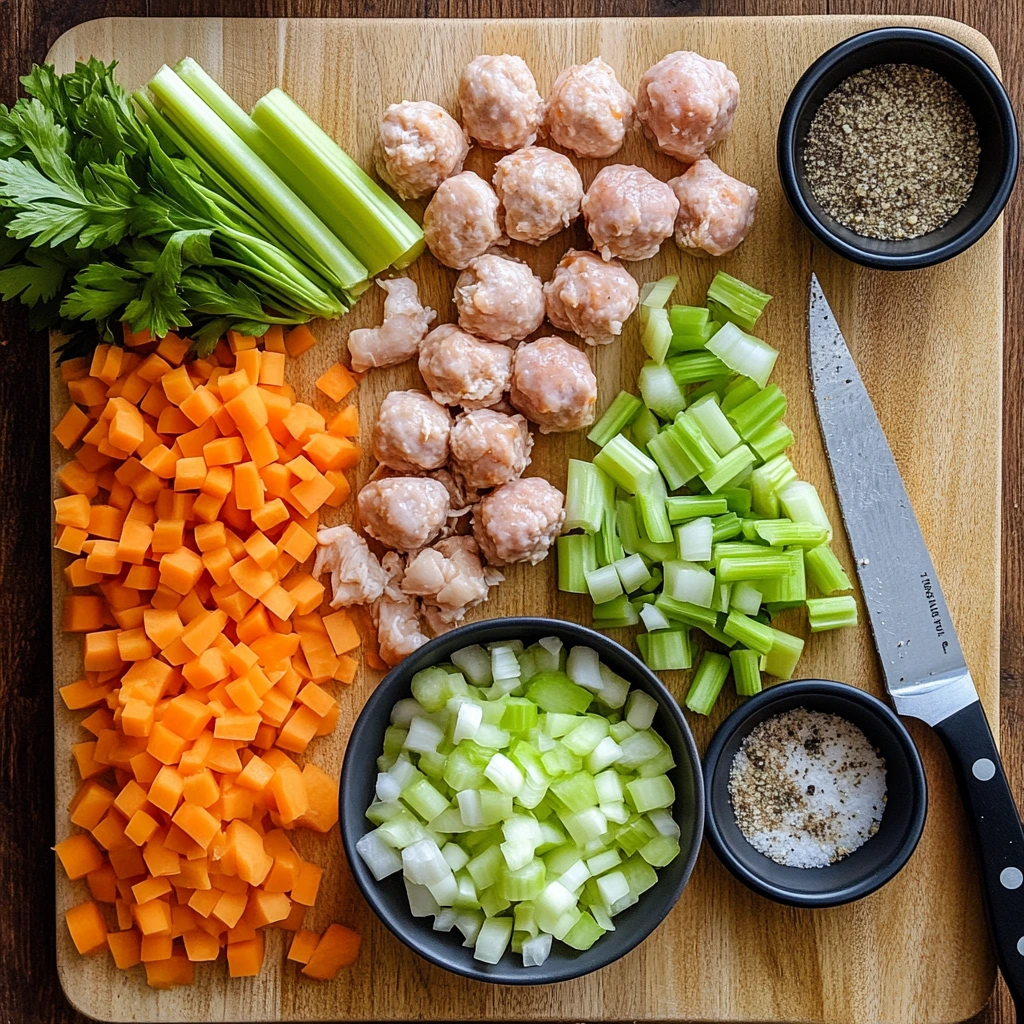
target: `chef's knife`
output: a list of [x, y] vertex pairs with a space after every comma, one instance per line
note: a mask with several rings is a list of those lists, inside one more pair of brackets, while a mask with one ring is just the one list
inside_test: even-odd
[[1024, 833], [998, 752], [921, 531], [887, 441], [847, 345], [815, 275], [811, 278], [808, 314], [811, 380], [821, 431], [887, 689], [899, 714], [921, 719], [934, 728], [947, 748], [977, 837], [988, 916], [1002, 973], [1017, 1007], [1018, 1020], [1024, 1021]]

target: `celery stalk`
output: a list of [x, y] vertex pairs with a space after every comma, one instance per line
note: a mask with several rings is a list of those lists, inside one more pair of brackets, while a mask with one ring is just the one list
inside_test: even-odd
[[852, 584], [849, 577], [827, 543], [806, 552], [805, 559], [807, 571], [814, 586], [824, 595], [831, 595], [838, 591], [852, 590]]
[[729, 411], [728, 418], [744, 440], [748, 440], [785, 415], [787, 408], [787, 399], [777, 384], [770, 384]]
[[660, 474], [656, 474], [646, 486], [637, 491], [636, 502], [640, 513], [643, 529], [651, 541], [657, 544], [670, 543], [673, 539], [673, 534], [666, 510], [666, 492], [664, 482]]
[[607, 443], [602, 450], [594, 456], [594, 463], [626, 491], [633, 494], [649, 486], [659, 474], [657, 465], [619, 433]]
[[674, 524], [682, 523], [688, 520], [709, 516], [714, 517], [725, 514], [728, 510], [727, 500], [724, 496], [685, 495], [668, 497], [666, 504], [670, 522]]
[[786, 520], [757, 520], [754, 525], [758, 536], [773, 547], [796, 546], [803, 548], [814, 548], [828, 542], [828, 531], [825, 527], [809, 522], [794, 522]]
[[728, 657], [706, 650], [695, 673], [685, 700], [686, 707], [695, 713], [703, 715], [709, 715], [715, 704], [730, 670], [731, 664]]
[[645, 405], [663, 419], [671, 419], [684, 410], [686, 404], [679, 385], [667, 364], [660, 364], [647, 360], [642, 366], [639, 377], [639, 389]]
[[721, 409], [727, 414], [752, 397], [760, 393], [761, 389], [756, 382], [747, 377], [737, 376], [731, 380], [727, 386], [721, 402]]
[[768, 654], [772, 647], [774, 640], [771, 628], [756, 620], [736, 611], [732, 611], [727, 615], [723, 630], [725, 634], [732, 637], [752, 650], [762, 655]]
[[703, 473], [709, 470], [718, 462], [720, 457], [715, 449], [705, 437], [699, 425], [684, 414], [676, 417], [675, 421], [668, 429], [692, 464], [697, 467], [699, 473]]
[[758, 433], [751, 435], [748, 439], [748, 443], [761, 460], [766, 461], [783, 452], [794, 443], [795, 438], [791, 429], [782, 421], [778, 420]]
[[598, 466], [593, 463], [571, 458], [568, 462], [565, 507], [566, 515], [563, 529], [566, 533], [581, 528], [586, 534], [596, 534], [601, 527], [606, 507], [614, 492], [614, 486]]
[[[784, 553], [777, 554], [768, 553], [746, 556], [727, 556], [720, 559], [717, 565], [717, 578], [724, 582], [734, 582], [754, 580], [764, 580], [787, 575], [791, 572], [791, 563]], [[761, 551], [771, 551], [761, 547]]]
[[648, 354], [655, 363], [659, 365], [663, 363], [669, 350], [672, 339], [672, 333], [667, 310], [659, 309], [647, 309], [646, 321], [641, 338], [641, 343]]
[[681, 446], [676, 433], [666, 427], [647, 442], [647, 450], [658, 466], [669, 488], [674, 490], [685, 485], [697, 475], [698, 471]]
[[591, 570], [585, 574], [587, 588], [592, 600], [596, 604], [602, 604], [612, 600], [623, 593], [622, 586], [614, 565], [608, 565]]
[[740, 444], [741, 438], [721, 409], [716, 396], [709, 395], [687, 406], [686, 415], [694, 420], [720, 456], [726, 455]]
[[708, 289], [707, 299], [727, 309], [737, 324], [747, 331], [752, 329], [770, 300], [771, 296], [719, 270]]
[[588, 434], [588, 439], [600, 447], [604, 446], [609, 440], [628, 426], [644, 406], [638, 397], [621, 390]]
[[564, 592], [584, 594], [588, 592], [585, 575], [598, 566], [594, 546], [594, 537], [584, 534], [560, 536], [556, 541], [558, 572], [558, 589]]
[[723, 489], [736, 480], [746, 471], [750, 469], [756, 460], [753, 454], [745, 444], [741, 444], [726, 455], [722, 457], [706, 470], [701, 472], [700, 477], [709, 492], [713, 494]]
[[743, 648], [738, 648], [731, 651], [729, 655], [732, 668], [736, 691], [739, 696], [752, 696], [762, 691], [762, 683], [759, 664], [760, 660], [759, 655], [754, 651]]
[[818, 525], [827, 531], [826, 542], [832, 539], [832, 528], [817, 491], [813, 484], [804, 481], [794, 480], [778, 490], [779, 503], [783, 512], [795, 523], [809, 523]]
[[657, 435], [660, 429], [660, 424], [655, 414], [645, 407], [641, 408], [635, 415], [628, 428], [633, 442], [641, 451], [645, 450], [647, 445], [652, 438]]
[[766, 343], [744, 332], [733, 323], [726, 323], [707, 344], [707, 351], [718, 358], [733, 372], [742, 374], [756, 381], [761, 387], [765, 387], [778, 357], [778, 352]]
[[807, 600], [808, 617], [811, 631], [816, 632], [858, 625], [858, 615], [856, 601], [852, 595], [834, 597], [814, 598]]
[[768, 654], [763, 656], [760, 665], [762, 671], [781, 679], [791, 679], [804, 646], [804, 641], [800, 638], [772, 628], [773, 638], [773, 645]]
[[679, 281], [679, 277], [675, 275], [667, 275], [656, 281], [647, 283], [642, 287], [640, 296], [641, 316], [647, 311], [663, 310]]
[[673, 305], [669, 310], [669, 318], [672, 334], [670, 351], [675, 352], [689, 351], [702, 349], [711, 335], [708, 325], [710, 317], [708, 307], [697, 307], [681, 305]]
[[669, 629], [640, 635], [636, 638], [644, 661], [654, 671], [683, 670], [692, 668], [692, 651], [688, 630], [673, 630]]
[[712, 519], [712, 543], [717, 543], [728, 540], [740, 535], [742, 525], [739, 516], [733, 511], [726, 514], [717, 516]]
[[715, 355], [708, 351], [686, 353], [668, 358], [664, 364], [669, 368], [676, 383], [680, 388], [690, 384], [706, 381], [711, 378], [728, 376], [730, 371], [728, 366]]

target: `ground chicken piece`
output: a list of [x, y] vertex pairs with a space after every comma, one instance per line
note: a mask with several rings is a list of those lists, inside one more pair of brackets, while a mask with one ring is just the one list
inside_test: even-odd
[[398, 472], [412, 473], [440, 468], [449, 460], [449, 436], [452, 424], [450, 412], [423, 392], [410, 390], [390, 392], [382, 401], [374, 428], [372, 443], [373, 456], [382, 464]]
[[377, 627], [380, 656], [388, 665], [392, 667], [427, 643], [429, 638], [422, 630], [417, 601], [402, 592], [401, 585], [404, 574], [404, 566], [402, 558], [394, 552], [387, 552], [381, 562], [390, 580], [373, 610]]
[[501, 223], [499, 200], [491, 186], [472, 171], [464, 171], [442, 182], [427, 206], [423, 218], [424, 239], [432, 254], [444, 265], [461, 270], [474, 258], [486, 252], [493, 246], [507, 243]]
[[577, 332], [587, 343], [595, 345], [608, 344], [621, 334], [623, 324], [636, 308], [639, 296], [638, 284], [619, 261], [605, 261], [594, 252], [569, 250], [556, 267], [551, 280], [544, 285], [547, 317], [556, 328]]
[[739, 83], [734, 73], [722, 62], [705, 58], [693, 51], [678, 51], [668, 55], [645, 72], [639, 83], [636, 113], [647, 134], [660, 150], [684, 163], [692, 163], [729, 134], [739, 102]]
[[458, 94], [463, 123], [468, 134], [484, 148], [503, 150], [519, 149], [534, 142], [541, 124], [544, 106], [531, 71], [522, 57], [505, 54], [499, 56], [481, 55], [467, 65], [459, 81]]
[[319, 530], [316, 536], [318, 548], [312, 574], [316, 579], [324, 572], [329, 572], [332, 591], [331, 607], [337, 608], [346, 606], [371, 603], [379, 598], [383, 592], [387, 577], [376, 557], [369, 549], [365, 541], [350, 526], [342, 525]]
[[402, 199], [415, 199], [433, 191], [447, 178], [461, 171], [469, 146], [461, 126], [441, 107], [429, 101], [404, 101], [388, 106], [380, 127], [379, 147], [375, 153], [375, 161], [379, 175]]
[[450, 434], [452, 467], [469, 488], [483, 490], [499, 486], [521, 476], [529, 464], [533, 441], [525, 418], [520, 415], [511, 416], [489, 409], [484, 409], [460, 414]]
[[454, 301], [458, 311], [459, 325], [466, 331], [493, 341], [521, 340], [539, 328], [544, 321], [545, 309], [542, 283], [527, 264], [501, 256], [486, 254], [473, 259], [459, 277], [455, 286]]
[[435, 311], [420, 304], [416, 283], [409, 278], [401, 277], [377, 282], [386, 292], [383, 323], [379, 327], [354, 329], [350, 332], [347, 343], [353, 371], [362, 372], [372, 368], [395, 365], [414, 357], [425, 334], [436, 315]]
[[709, 157], [701, 157], [683, 174], [669, 181], [680, 205], [675, 225], [675, 242], [682, 249], [701, 249], [714, 256], [720, 256], [736, 248], [745, 238], [753, 225], [758, 199], [758, 190], [726, 174]]
[[482, 499], [473, 516], [473, 532], [482, 552], [492, 565], [525, 562], [535, 565], [544, 559], [559, 533], [565, 517], [563, 493], [542, 478], [533, 477], [510, 481]]
[[586, 64], [570, 66], [556, 78], [546, 104], [545, 125], [548, 134], [555, 142], [582, 157], [601, 158], [612, 156], [620, 149], [627, 133], [633, 127], [635, 108], [633, 97], [617, 80], [614, 70], [599, 57]]
[[594, 421], [597, 392], [597, 380], [585, 353], [558, 337], [550, 336], [519, 347], [514, 354], [510, 399], [515, 408], [538, 426], [542, 433], [573, 431], [589, 425]]
[[438, 535], [448, 518], [450, 507], [448, 491], [441, 482], [425, 477], [400, 476], [381, 479], [367, 483], [359, 492], [357, 498], [357, 511], [364, 531], [387, 547], [400, 551], [411, 552], [427, 545]]
[[467, 612], [487, 599], [491, 588], [504, 580], [502, 574], [494, 569], [483, 565], [477, 543], [472, 537], [451, 537], [423, 550], [409, 562], [400, 588], [407, 595], [421, 597], [423, 616], [435, 632], [441, 632], [462, 620]]
[[483, 341], [463, 331], [456, 325], [440, 325], [424, 339], [420, 349], [419, 370], [435, 401], [445, 405], [457, 405], [467, 409], [485, 408], [498, 402], [508, 387], [511, 373], [512, 350], [503, 344]]
[[588, 232], [596, 248], [606, 261], [616, 257], [626, 260], [644, 260], [656, 255], [662, 242], [672, 234], [679, 204], [671, 188], [641, 167], [617, 164], [604, 167], [594, 178], [582, 202], [582, 209]]
[[501, 158], [495, 166], [493, 183], [504, 210], [505, 231], [510, 238], [536, 245], [569, 226], [579, 215], [584, 190], [579, 172], [567, 157], [545, 147], [529, 146]]

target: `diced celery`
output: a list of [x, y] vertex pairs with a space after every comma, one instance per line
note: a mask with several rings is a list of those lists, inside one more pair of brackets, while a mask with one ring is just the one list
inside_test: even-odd
[[620, 708], [625, 704], [629, 690], [629, 682], [615, 673], [602, 663], [600, 667], [602, 686], [597, 698], [609, 708], [614, 710]]
[[761, 548], [762, 554], [722, 557], [717, 563], [717, 579], [726, 582], [733, 582], [755, 580], [764, 580], [787, 575], [792, 571], [792, 563], [785, 553], [772, 553], [771, 549]]
[[654, 544], [670, 543], [673, 539], [672, 527], [669, 522], [666, 509], [666, 492], [664, 482], [660, 474], [650, 480], [647, 486], [637, 493], [635, 500], [639, 511], [643, 531]]
[[447, 876], [451, 874], [451, 870], [443, 857], [437, 844], [430, 838], [424, 838], [403, 848], [402, 852], [403, 872], [406, 878], [414, 884], [430, 886], [439, 882]]
[[692, 668], [692, 652], [688, 630], [667, 630], [661, 632], [641, 635], [636, 638], [645, 664], [654, 671], [682, 670]]
[[451, 656], [451, 661], [460, 669], [471, 684], [478, 687], [489, 686], [492, 682], [490, 654], [480, 645], [474, 645], [454, 652]]
[[593, 774], [601, 771], [618, 761], [621, 756], [621, 747], [610, 735], [600, 741], [590, 753], [586, 756], [584, 764], [587, 771]]
[[841, 564], [828, 545], [822, 545], [806, 552], [805, 557], [806, 569], [813, 585], [824, 595], [831, 595], [839, 591], [852, 590], [852, 584]]
[[708, 308], [682, 305], [672, 305], [669, 310], [669, 320], [672, 331], [671, 351], [685, 351], [702, 349], [710, 336], [708, 325], [710, 314]]
[[715, 517], [724, 514], [729, 510], [725, 496], [685, 495], [683, 496], [671, 496], [667, 498], [666, 504], [670, 522], [676, 524], [704, 517]]
[[762, 580], [758, 585], [765, 603], [772, 612], [780, 605], [796, 607], [806, 599], [806, 583], [804, 565], [804, 553], [802, 548], [788, 548], [782, 554], [789, 560], [790, 568], [787, 574], [772, 578]]
[[444, 708], [449, 698], [459, 692], [464, 694], [466, 690], [465, 679], [462, 680], [461, 689], [451, 681], [458, 677], [451, 677], [441, 667], [430, 667], [417, 672], [413, 677], [410, 685], [414, 697], [427, 712], [436, 712]]
[[586, 573], [597, 567], [594, 537], [586, 534], [573, 534], [556, 538], [556, 547], [558, 570], [558, 589], [564, 592], [587, 594]]
[[653, 362], [659, 365], [663, 363], [672, 342], [672, 331], [668, 312], [663, 309], [650, 309], [647, 314], [646, 320], [641, 337], [641, 343]]
[[479, 854], [467, 862], [466, 869], [471, 877], [477, 893], [481, 893], [496, 883], [499, 879], [504, 866], [504, 859], [499, 845], [492, 845], [487, 847]]
[[523, 774], [513, 762], [500, 751], [493, 755], [484, 771], [484, 775], [496, 788], [499, 792], [509, 797], [515, 797], [521, 790], [525, 780]]
[[477, 908], [468, 908], [459, 912], [454, 926], [463, 934], [465, 940], [463, 946], [468, 948], [473, 947], [484, 922], [484, 915]]
[[752, 329], [770, 300], [771, 296], [719, 270], [708, 289], [707, 299], [724, 307], [732, 314], [738, 324], [746, 330]]
[[683, 415], [676, 418], [673, 424], [666, 429], [690, 462], [700, 472], [705, 472], [715, 465], [719, 458], [717, 451], [704, 436], [698, 424], [693, 420]]
[[629, 856], [634, 854], [659, 834], [657, 830], [647, 817], [637, 815], [632, 818], [615, 832], [615, 840], [620, 849]]
[[582, 759], [570, 751], [560, 741], [550, 750], [541, 755], [541, 761], [546, 771], [552, 776], [560, 776], [578, 771], [583, 767]]
[[760, 672], [760, 657], [755, 651], [742, 648], [738, 648], [731, 651], [729, 656], [733, 673], [736, 691], [739, 696], [752, 696], [761, 691], [762, 683]]
[[783, 421], [779, 420], [760, 431], [760, 432], [747, 437], [748, 443], [760, 459], [766, 461], [784, 452], [794, 443], [795, 439], [793, 432]]
[[620, 433], [610, 440], [594, 458], [594, 462], [619, 486], [633, 495], [648, 486], [658, 474], [658, 466]]
[[731, 668], [729, 657], [706, 650], [695, 673], [685, 701], [687, 707], [696, 714], [708, 715], [712, 710]]
[[686, 408], [685, 399], [678, 383], [669, 365], [646, 361], [641, 369], [638, 384], [641, 396], [646, 406], [663, 419], [672, 419]]
[[613, 485], [598, 466], [593, 463], [571, 458], [568, 462], [565, 507], [566, 514], [563, 529], [566, 533], [579, 528], [590, 535], [596, 533], [601, 527], [606, 504], [613, 495]]
[[[680, 560], [664, 562], [664, 596], [679, 602], [696, 605], [701, 608], [710, 608], [713, 599], [716, 579], [713, 574], [696, 563]], [[675, 617], [659, 598], [657, 605], [669, 618]]]
[[383, 751], [386, 756], [397, 757], [404, 747], [405, 740], [408, 733], [408, 729], [397, 725], [391, 725], [385, 731]]
[[832, 528], [817, 491], [813, 484], [803, 481], [795, 480], [778, 490], [780, 506], [784, 513], [795, 523], [811, 523], [827, 530], [826, 543], [832, 540]]
[[753, 471], [751, 481], [753, 504], [753, 511], [766, 518], [778, 518], [779, 514], [778, 492], [798, 477], [786, 455], [778, 455]]
[[761, 387], [765, 387], [778, 357], [778, 352], [766, 343], [746, 333], [732, 322], [723, 324], [706, 346], [708, 352], [717, 357], [731, 370], [755, 380]]
[[625, 789], [630, 802], [636, 811], [641, 814], [656, 808], [665, 808], [671, 806], [675, 798], [674, 787], [666, 775], [660, 775], [652, 777], [635, 779], [625, 784]]
[[816, 632], [858, 625], [858, 615], [856, 601], [852, 595], [811, 599], [806, 601], [811, 632]]
[[603, 836], [607, 830], [607, 820], [604, 814], [595, 806], [565, 816], [561, 820], [569, 834], [577, 844], [583, 844]]
[[625, 861], [620, 870], [621, 870], [633, 895], [639, 897], [655, 885], [657, 881], [657, 873], [652, 866], [641, 857], [635, 854]]
[[545, 886], [546, 870], [543, 860], [537, 858], [529, 860], [527, 864], [514, 871], [506, 865], [502, 870], [497, 886], [498, 894], [505, 899], [514, 903], [533, 900], [542, 892]]
[[[585, 861], [582, 859], [577, 861], [566, 870], [559, 878], [559, 882], [567, 888], [574, 892], [580, 888], [589, 878], [591, 873]], [[593, 844], [588, 844], [584, 851], [589, 853], [589, 847]], [[594, 842], [600, 843], [600, 839]]]
[[444, 907], [435, 917], [432, 929], [434, 931], [445, 933], [451, 932], [455, 926], [458, 915], [458, 911], [451, 907]]
[[761, 654], [766, 654], [771, 650], [773, 643], [773, 635], [771, 627], [764, 624], [737, 611], [732, 611], [727, 615], [723, 628], [725, 634], [732, 637], [745, 646]]
[[749, 440], [763, 431], [784, 416], [787, 410], [787, 399], [777, 384], [770, 384], [735, 406], [728, 413], [728, 418], [744, 440]]
[[721, 400], [722, 411], [728, 414], [734, 409], [761, 391], [760, 387], [756, 382], [745, 376], [734, 376], [727, 386]]
[[534, 677], [527, 686], [526, 697], [535, 703], [542, 710], [548, 712], [559, 712], [569, 714], [581, 714], [586, 711], [592, 701], [592, 695], [585, 689], [576, 685], [565, 674], [553, 672], [543, 672]]
[[712, 609], [687, 602], [677, 600], [666, 593], [662, 593], [656, 600], [656, 607], [660, 610], [670, 619], [703, 629], [716, 627], [717, 622], [717, 615]]
[[724, 614], [728, 614], [730, 603], [730, 595], [732, 584], [726, 583], [717, 583], [716, 585], [714, 598], [712, 604], [712, 610], [718, 613]]
[[740, 436], [720, 408], [716, 395], [708, 395], [689, 405], [685, 414], [698, 424], [702, 432], [721, 457], [741, 443]]
[[524, 933], [531, 937], [539, 935], [539, 928], [536, 922], [535, 911], [532, 901], [515, 902], [513, 909], [514, 931]]
[[440, 908], [451, 908], [458, 894], [458, 886], [454, 875], [449, 871], [444, 877], [437, 882], [428, 886], [431, 895]]
[[803, 651], [804, 643], [802, 639], [773, 628], [773, 645], [771, 650], [761, 658], [761, 670], [780, 679], [790, 679], [795, 671], [798, 660]]
[[431, 821], [448, 808], [448, 801], [425, 777], [415, 781], [404, 790], [401, 795], [404, 802], [425, 821]]
[[697, 476], [698, 469], [684, 451], [677, 434], [670, 427], [666, 427], [647, 442], [647, 450], [656, 463], [670, 489], [674, 490], [683, 486]]
[[564, 737], [563, 742], [572, 752], [584, 758], [591, 753], [608, 734], [608, 722], [603, 716], [591, 715], [579, 720], [579, 724]]
[[633, 443], [641, 450], [645, 451], [650, 439], [654, 437], [660, 429], [660, 423], [655, 414], [645, 407], [642, 407], [630, 424], [629, 429]]
[[730, 606], [738, 611], [751, 616], [756, 615], [760, 609], [762, 601], [762, 594], [749, 581], [739, 581], [733, 585], [730, 598]]
[[645, 628], [648, 632], [670, 629], [672, 625], [662, 611], [654, 604], [649, 604], [641, 608], [639, 614]]
[[627, 878], [620, 869], [608, 873], [597, 879], [595, 883], [602, 902], [610, 911], [625, 898], [632, 896]]
[[610, 439], [628, 426], [643, 407], [642, 401], [638, 397], [621, 390], [616, 397], [608, 407], [588, 434], [588, 439], [600, 447], [604, 446]]
[[594, 784], [601, 804], [622, 802], [623, 798], [622, 784], [620, 775], [615, 770], [605, 770], [596, 775], [594, 779]]
[[573, 774], [555, 780], [551, 785], [550, 790], [571, 812], [578, 812], [590, 807], [595, 807], [599, 802], [597, 792], [591, 775], [584, 771], [578, 771]]
[[729, 367], [711, 351], [695, 351], [669, 357], [665, 363], [679, 388], [714, 378], [729, 376]]
[[623, 594], [623, 588], [618, 574], [614, 565], [607, 565], [588, 571], [585, 576], [588, 592], [595, 604], [604, 604]]
[[713, 527], [712, 520], [708, 517], [701, 517], [683, 523], [675, 528], [675, 535], [678, 547], [680, 559], [687, 562], [703, 562], [710, 561], [713, 538]]
[[767, 543], [773, 547], [794, 546], [805, 548], [813, 548], [828, 543], [828, 530], [823, 526], [809, 522], [794, 522], [787, 520], [756, 520], [755, 525], [756, 534]]
[[367, 818], [376, 825], [382, 824], [401, 814], [407, 814], [408, 812], [398, 800], [385, 802], [381, 801], [376, 801], [370, 805], [366, 812]]
[[377, 881], [381, 880], [402, 870], [403, 864], [401, 855], [378, 835], [377, 831], [371, 831], [363, 836], [356, 844], [356, 850]]
[[644, 861], [656, 868], [668, 866], [680, 853], [679, 839], [664, 835], [658, 835], [638, 851]]
[[505, 952], [511, 937], [513, 923], [510, 918], [492, 917], [486, 919], [480, 929], [474, 948], [474, 959], [491, 964], [497, 964]]
[[604, 934], [604, 930], [589, 913], [584, 912], [572, 927], [565, 935], [562, 940], [567, 945], [578, 950], [589, 950], [599, 938]]
[[709, 491], [713, 494], [725, 488], [744, 474], [756, 461], [755, 456], [745, 444], [741, 444], [700, 474], [700, 478]]
[[550, 954], [553, 936], [549, 934], [540, 934], [524, 942], [522, 947], [523, 967], [543, 966]]
[[427, 886], [411, 882], [407, 877], [404, 882], [411, 915], [415, 918], [433, 917], [440, 912], [440, 908], [430, 892]]
[[656, 281], [646, 283], [641, 287], [640, 296], [641, 317], [653, 310], [663, 309], [679, 281], [678, 275], [666, 275]]
[[509, 732], [518, 733], [526, 732], [535, 727], [538, 721], [538, 710], [535, 704], [525, 698], [508, 698], [502, 718], [501, 727]]
[[[560, 918], [576, 906], [576, 899], [572, 892], [564, 887], [557, 881], [552, 881], [547, 884], [539, 896], [535, 898], [534, 903], [536, 921], [541, 930], [549, 933], [553, 933]], [[623, 884], [625, 880], [623, 875]]]

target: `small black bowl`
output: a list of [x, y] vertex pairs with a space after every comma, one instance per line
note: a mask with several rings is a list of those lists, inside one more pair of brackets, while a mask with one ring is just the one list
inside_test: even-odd
[[[707, 798], [706, 835], [718, 857], [736, 877], [754, 891], [777, 902], [801, 908], [821, 908], [841, 905], [861, 898], [877, 890], [899, 872], [914, 851], [923, 830], [927, 807], [927, 785], [920, 757], [911, 736], [893, 711], [875, 697], [850, 685], [824, 680], [799, 680], [771, 687], [744, 703], [725, 720], [712, 739], [703, 762]], [[734, 756], [749, 733], [764, 720], [796, 708], [839, 715], [860, 728], [885, 759], [888, 798], [877, 833], [846, 858], [824, 868], [795, 868], [778, 864], [752, 847], [739, 830], [728, 793], [729, 775]]]
[[[789, 204], [813, 235], [838, 254], [861, 265], [880, 269], [907, 270], [932, 266], [958, 255], [979, 240], [995, 222], [1008, 200], [1017, 176], [1019, 149], [1017, 125], [1009, 97], [995, 73], [977, 54], [957, 41], [936, 32], [913, 28], [894, 27], [874, 30], [851, 37], [826, 52], [808, 68], [791, 93], [780, 122], [777, 143], [777, 161], [782, 185]], [[822, 101], [843, 80], [870, 67], [886, 63], [908, 63], [933, 69], [957, 89], [971, 109], [977, 126], [981, 151], [977, 179], [965, 206], [945, 225], [916, 239], [889, 241], [860, 236], [828, 215], [815, 199], [805, 178], [804, 149], [807, 132]]]
[[[616, 642], [588, 628], [566, 621], [532, 617], [507, 617], [468, 624], [436, 638], [405, 659], [383, 679], [362, 710], [350, 734], [342, 771], [340, 793], [340, 825], [345, 851], [356, 882], [372, 909], [396, 937], [431, 963], [468, 978], [505, 985], [547, 984], [578, 978], [618, 960], [649, 936], [673, 908], [691, 875], [701, 845], [705, 805], [703, 778], [695, 741], [678, 705], [664, 685], [638, 658]], [[412, 918], [400, 873], [378, 883], [354, 848], [361, 837], [373, 828], [363, 813], [374, 798], [377, 764], [393, 704], [410, 695], [411, 678], [421, 669], [446, 661], [454, 651], [466, 646], [518, 639], [528, 645], [546, 636], [557, 636], [567, 646], [585, 646], [595, 649], [605, 665], [659, 702], [654, 727], [672, 749], [677, 766], [668, 774], [676, 790], [674, 816], [681, 829], [679, 856], [667, 867], [658, 869], [658, 882], [632, 907], [615, 916], [616, 931], [607, 933], [587, 951], [576, 951], [557, 941], [543, 966], [524, 968], [509, 951], [496, 966], [474, 961], [472, 948], [463, 948], [458, 931], [447, 934], [432, 931], [432, 920]]]

